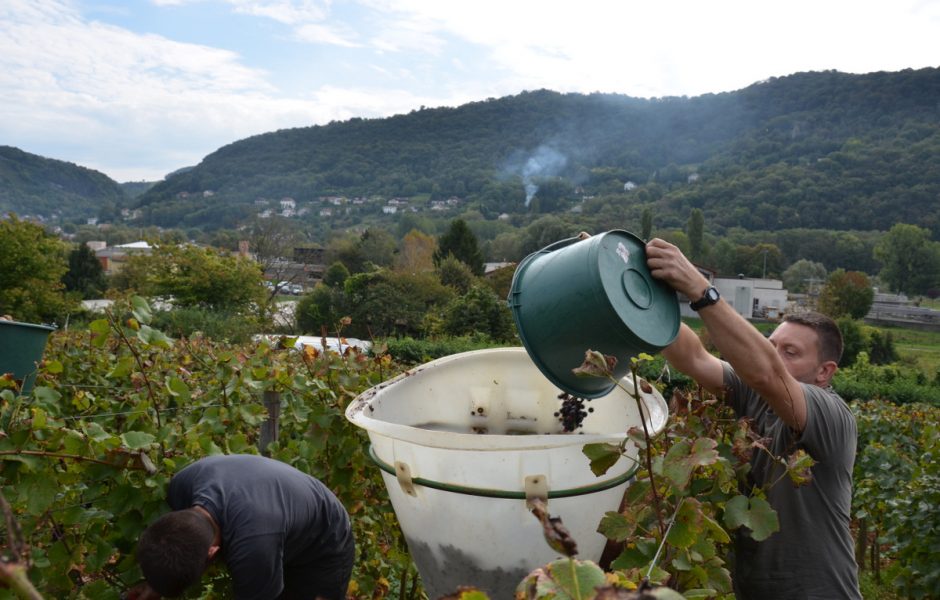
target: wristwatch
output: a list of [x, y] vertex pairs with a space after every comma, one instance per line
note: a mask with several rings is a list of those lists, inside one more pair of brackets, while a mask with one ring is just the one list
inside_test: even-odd
[[713, 286], [708, 286], [705, 290], [701, 298], [695, 301], [690, 303], [690, 308], [695, 311], [717, 303], [720, 298], [720, 295], [717, 289]]

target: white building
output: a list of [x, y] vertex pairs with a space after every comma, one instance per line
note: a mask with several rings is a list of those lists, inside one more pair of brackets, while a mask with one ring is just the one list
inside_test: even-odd
[[[773, 279], [736, 277], [732, 278], [713, 277], [711, 273], [700, 269], [717, 289], [722, 298], [746, 319], [763, 318], [775, 320], [781, 318], [787, 310], [788, 298], [788, 291], [783, 288], [782, 281]], [[684, 299], [680, 304], [680, 311], [683, 316], [698, 316], [689, 307], [689, 299]]]

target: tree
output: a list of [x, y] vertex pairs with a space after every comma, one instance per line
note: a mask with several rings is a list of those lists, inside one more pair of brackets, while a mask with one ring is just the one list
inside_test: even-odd
[[870, 360], [871, 364], [890, 364], [898, 360], [898, 355], [894, 343], [893, 334], [889, 331], [885, 331], [883, 334], [876, 330], [871, 332], [870, 339]]
[[474, 284], [477, 278], [466, 264], [456, 259], [452, 254], [440, 261], [438, 272], [441, 283], [452, 288], [459, 294], [466, 294]]
[[347, 233], [332, 238], [327, 244], [325, 254], [327, 263], [332, 264], [338, 261], [345, 265], [351, 274], [363, 272], [365, 260], [362, 254], [359, 242], [359, 237]]
[[452, 290], [442, 285], [435, 275], [430, 273], [413, 274], [383, 270], [354, 274], [344, 284], [345, 302], [352, 321], [346, 330], [349, 335], [367, 339], [391, 336], [422, 336], [425, 318], [429, 311], [445, 306], [454, 295]]
[[818, 301], [818, 310], [834, 319], [846, 316], [856, 319], [861, 319], [868, 313], [871, 308], [874, 297], [874, 291], [868, 276], [861, 272], [838, 269], [831, 273], [826, 284], [822, 289]]
[[468, 292], [454, 298], [444, 311], [443, 330], [449, 335], [460, 336], [483, 333], [498, 342], [508, 342], [514, 339], [515, 331], [512, 316], [506, 302], [500, 299], [490, 287], [478, 284], [470, 288]]
[[897, 291], [912, 294], [920, 294], [937, 285], [940, 280], [940, 243], [930, 241], [930, 231], [915, 225], [899, 223], [893, 226], [874, 248], [875, 257], [884, 264], [879, 276]]
[[843, 351], [841, 359], [839, 363], [839, 367], [849, 367], [854, 364], [859, 354], [867, 349], [867, 340], [858, 322], [854, 319], [847, 316], [842, 316], [836, 321], [842, 335], [843, 341]]
[[[262, 273], [267, 274], [275, 283], [285, 281], [293, 283], [298, 271], [290, 267], [290, 259], [293, 255], [294, 248], [304, 240], [304, 236], [295, 222], [285, 218], [275, 216], [268, 218], [256, 218], [249, 228], [247, 239], [250, 251], [261, 268]], [[281, 290], [272, 290], [271, 295], [275, 295]]]
[[828, 276], [827, 270], [823, 264], [805, 259], [800, 259], [792, 264], [783, 272], [782, 277], [783, 285], [789, 292], [798, 293], [812, 292], [818, 288], [820, 284], [827, 280]]
[[342, 262], [337, 261], [330, 265], [324, 273], [322, 283], [330, 287], [341, 289], [345, 281], [350, 275], [349, 271]]
[[304, 295], [297, 304], [295, 311], [295, 318], [299, 330], [304, 333], [316, 335], [320, 335], [324, 327], [328, 333], [334, 333], [339, 329], [341, 319], [345, 316], [345, 296], [342, 287], [333, 287], [320, 282], [310, 293]]
[[522, 257], [526, 256], [556, 242], [574, 236], [578, 230], [563, 221], [558, 216], [550, 215], [538, 219], [527, 226], [524, 231], [520, 248]]
[[365, 263], [381, 267], [387, 267], [392, 265], [397, 251], [397, 242], [393, 236], [386, 230], [379, 227], [369, 227], [361, 236], [359, 242], [359, 247], [360, 253]]
[[702, 211], [695, 207], [691, 212], [687, 225], [687, 232], [690, 248], [690, 254], [689, 258], [694, 261], [700, 261], [703, 257], [704, 248], [703, 244], [704, 228], [704, 219]]
[[12, 213], [7, 220], [0, 221], [0, 315], [10, 315], [14, 320], [26, 322], [51, 322], [65, 315], [74, 304], [64, 294], [64, 286], [61, 281], [68, 268], [65, 257], [66, 247], [59, 239], [47, 233], [41, 226], [20, 220]]
[[414, 273], [430, 271], [435, 267], [433, 258], [437, 243], [434, 237], [413, 228], [403, 237], [399, 251], [395, 258], [395, 269]]
[[87, 244], [81, 244], [69, 252], [68, 259], [68, 270], [61, 280], [65, 286], [66, 290], [80, 293], [83, 299], [100, 298], [108, 286], [103, 267], [93, 251]]
[[455, 219], [450, 225], [448, 231], [443, 234], [438, 241], [438, 248], [433, 257], [435, 264], [439, 265], [443, 259], [452, 254], [456, 258], [470, 267], [471, 271], [476, 275], [482, 275], [484, 271], [484, 258], [479, 248], [476, 237], [463, 219]]
[[125, 284], [144, 295], [170, 297], [176, 307], [198, 307], [244, 313], [258, 310], [265, 296], [261, 268], [255, 261], [226, 253], [214, 249], [195, 246], [157, 245], [150, 255], [137, 255], [130, 258], [124, 270], [126, 274]]

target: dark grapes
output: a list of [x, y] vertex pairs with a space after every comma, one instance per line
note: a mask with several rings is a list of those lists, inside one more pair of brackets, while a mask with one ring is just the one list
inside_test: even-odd
[[561, 409], [553, 414], [561, 423], [565, 432], [572, 432], [581, 427], [584, 419], [589, 412], [593, 412], [593, 409], [584, 409], [584, 403], [589, 400], [575, 397], [563, 391], [558, 397], [562, 402]]

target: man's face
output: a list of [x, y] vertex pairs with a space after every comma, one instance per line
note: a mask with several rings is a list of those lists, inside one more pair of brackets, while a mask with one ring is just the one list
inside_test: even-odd
[[804, 325], [789, 322], [785, 322], [778, 326], [769, 338], [782, 359], [787, 370], [796, 380], [806, 384], [821, 385], [827, 383], [824, 379], [824, 371], [821, 367], [818, 350], [818, 336], [814, 330]]

